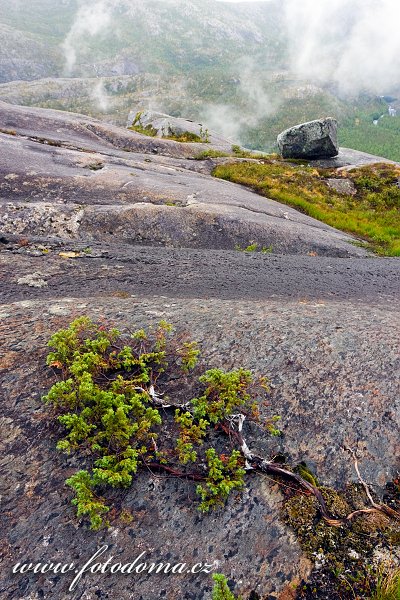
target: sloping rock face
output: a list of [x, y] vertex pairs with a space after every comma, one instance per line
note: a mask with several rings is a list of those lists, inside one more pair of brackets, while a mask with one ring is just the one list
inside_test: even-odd
[[[143, 473], [129, 490], [115, 490], [111, 528], [95, 533], [77, 519], [65, 481], [80, 465], [56, 450], [57, 431], [41, 398], [54, 381], [54, 373], [45, 366], [46, 343], [52, 333], [82, 314], [131, 330], [166, 319], [201, 343], [202, 367], [247, 368], [270, 377], [273, 388], [262, 415], [281, 414], [283, 437], [274, 438], [249, 425], [245, 434], [255, 449], [269, 458], [284, 453], [292, 465], [305, 461], [323, 483], [340, 487], [357, 479], [351, 462], [343, 451], [344, 444], [356, 450], [361, 472], [378, 494], [399, 468], [399, 337], [400, 263], [394, 259], [378, 259], [352, 244], [353, 238], [243, 188], [209, 177], [216, 161], [194, 161], [193, 157], [211, 144], [183, 144], [144, 136], [79, 115], [0, 104], [0, 389], [2, 413], [0, 417], [0, 493], [2, 501], [0, 600], [132, 600], [209, 600], [212, 583], [209, 575], [87, 574], [73, 593], [68, 589], [75, 574], [12, 574], [16, 562], [62, 562], [81, 568], [104, 543], [109, 548], [100, 561], [131, 562], [143, 553], [145, 562], [208, 562], [232, 581], [233, 590], [246, 600], [291, 598], [293, 588], [311, 569], [292, 533], [281, 521], [282, 492], [270, 479], [249, 476], [243, 497], [230, 499], [226, 508], [210, 515], [199, 515], [191, 482]], [[335, 166], [369, 163], [373, 157], [344, 150]], [[273, 248], [273, 254], [237, 252], [234, 245], [246, 246], [251, 240]], [[132, 523], [117, 518], [123, 506], [132, 511]]]
[[208, 175], [216, 163], [209, 161], [205, 164], [191, 160], [203, 150], [221, 147], [210, 144], [187, 144], [152, 138], [96, 121], [82, 115], [13, 106], [0, 102], [0, 140], [2, 155], [0, 167], [0, 215], [3, 233], [77, 240], [118, 242], [175, 247], [234, 249], [238, 244], [245, 248], [252, 240], [265, 247], [272, 246], [275, 253], [290, 254], [306, 254], [314, 251], [319, 255], [348, 257], [368, 256], [366, 251], [353, 245], [353, 238], [294, 210], [230, 183], [214, 179]]
[[128, 127], [135, 125], [140, 125], [143, 127], [150, 127], [156, 132], [156, 136], [160, 138], [167, 138], [173, 136], [177, 137], [184, 136], [188, 133], [196, 136], [205, 143], [209, 143], [221, 145], [226, 145], [229, 149], [233, 143], [214, 132], [209, 131], [206, 125], [182, 118], [176, 117], [161, 113], [149, 110], [142, 111], [130, 111], [127, 122]]
[[279, 135], [277, 139], [278, 147], [281, 154], [284, 158], [323, 159], [336, 156], [339, 152], [337, 137], [337, 121], [331, 118], [327, 118], [301, 124], [286, 130]]

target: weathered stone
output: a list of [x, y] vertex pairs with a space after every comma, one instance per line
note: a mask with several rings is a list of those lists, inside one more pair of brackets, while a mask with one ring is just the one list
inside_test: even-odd
[[337, 139], [337, 121], [331, 118], [327, 118], [301, 124], [286, 130], [279, 135], [277, 139], [278, 147], [280, 152], [284, 158], [304, 158], [315, 159], [332, 157], [337, 155], [339, 151]]
[[30, 287], [34, 287], [41, 288], [45, 286], [47, 286], [47, 282], [41, 277], [40, 273], [34, 272], [36, 273], [31, 273], [17, 279], [17, 284], [20, 285], [26, 285]]
[[351, 179], [343, 178], [328, 178], [327, 181], [327, 185], [332, 189], [333, 189], [341, 194], [344, 194], [354, 196], [357, 192], [356, 187], [354, 183]]
[[197, 137], [199, 141], [206, 143], [232, 143], [214, 132], [210, 132], [206, 125], [187, 119], [177, 117], [149, 110], [142, 111], [130, 111], [127, 123], [128, 127], [138, 125], [151, 128], [155, 133], [157, 138], [183, 137], [189, 134]]
[[[272, 245], [274, 253], [303, 254], [314, 251], [319, 255], [342, 256], [367, 256], [366, 251], [351, 244], [353, 238], [280, 203], [270, 200], [242, 187], [195, 172], [203, 161], [184, 160], [206, 149], [222, 149], [222, 145], [178, 142], [150, 137], [100, 122], [85, 116], [33, 108], [13, 106], [0, 102], [0, 129], [13, 128], [17, 135], [0, 134], [2, 157], [0, 168], [0, 220], [2, 233], [80, 240], [90, 243], [94, 240], [122, 241], [139, 244], [181, 247], [233, 249], [238, 244], [245, 248], [251, 240], [256, 240], [260, 247]], [[102, 169], [89, 168], [100, 164]]]
[[[211, 562], [231, 580], [235, 592], [247, 600], [254, 597], [289, 598], [290, 590], [310, 573], [310, 565], [281, 516], [282, 493], [268, 478], [250, 477], [243, 497], [230, 499], [225, 510], [201, 516], [195, 508], [193, 484], [143, 472], [130, 489], [113, 491], [112, 527], [95, 533], [77, 520], [65, 479], [79, 467], [77, 460], [56, 451], [57, 431], [41, 398], [55, 378], [45, 364], [46, 343], [52, 333], [79, 315], [133, 329], [165, 319], [200, 342], [204, 367], [247, 368], [272, 379], [268, 406], [261, 406], [262, 417], [280, 413], [283, 436], [276, 439], [250, 423], [246, 435], [253, 448], [269, 458], [283, 452], [292, 465], [305, 461], [323, 484], [340, 486], [357, 479], [352, 463], [343, 451], [344, 444], [356, 450], [362, 475], [377, 492], [398, 471], [399, 364], [395, 340], [399, 337], [398, 295], [400, 273], [395, 259], [366, 258], [367, 252], [350, 244], [352, 238], [300, 213], [227, 182], [212, 179], [198, 161], [188, 160], [210, 144], [184, 144], [144, 136], [81, 116], [0, 104], [0, 128], [15, 130], [15, 135], [1, 133], [0, 270], [1, 401], [0, 488], [3, 521], [0, 533], [0, 598], [98, 599], [209, 600], [212, 582], [209, 575], [87, 574], [74, 595], [68, 591], [73, 575], [12, 574], [16, 562], [54, 561], [82, 566], [102, 544], [110, 545], [104, 561], [113, 556], [113, 564], [131, 562], [144, 551], [146, 562]], [[273, 256], [233, 251], [234, 243], [245, 245], [256, 238], [260, 245], [273, 245]], [[371, 159], [348, 151], [339, 162]], [[129, 509], [134, 521], [119, 518], [122, 507]], [[49, 282], [42, 287], [25, 284], [33, 279]]]

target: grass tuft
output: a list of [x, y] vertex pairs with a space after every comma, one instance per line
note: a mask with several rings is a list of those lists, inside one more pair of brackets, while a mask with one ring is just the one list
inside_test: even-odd
[[400, 568], [398, 567], [389, 570], [385, 572], [378, 578], [376, 588], [370, 600], [400, 600]]

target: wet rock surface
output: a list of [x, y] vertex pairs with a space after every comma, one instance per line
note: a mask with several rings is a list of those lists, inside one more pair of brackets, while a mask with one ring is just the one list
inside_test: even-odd
[[187, 249], [104, 244], [67, 243], [58, 241], [32, 242], [21, 246], [19, 242], [3, 237], [0, 247], [0, 274], [2, 282], [0, 301], [7, 302], [31, 298], [52, 298], [70, 294], [71, 290], [80, 297], [99, 295], [133, 296], [155, 294], [175, 298], [259, 299], [275, 298], [308, 300], [313, 299], [363, 300], [373, 304], [380, 301], [396, 303], [400, 293], [400, 272], [398, 259], [354, 258], [347, 259], [328, 257], [266, 254], [223, 250]]
[[[280, 598], [311, 570], [289, 528], [281, 523], [281, 490], [268, 479], [250, 477], [244, 497], [230, 500], [225, 510], [203, 517], [196, 510], [192, 483], [144, 473], [131, 489], [115, 493], [116, 513], [110, 530], [94, 533], [77, 521], [65, 480], [78, 465], [55, 449], [57, 433], [40, 398], [54, 380], [54, 374], [45, 366], [46, 342], [52, 333], [82, 314], [132, 328], [167, 319], [199, 341], [205, 367], [244, 367], [269, 376], [273, 384], [268, 411], [282, 415], [283, 437], [276, 439], [252, 429], [247, 432], [256, 448], [270, 458], [282, 452], [293, 465], [304, 460], [323, 483], [340, 487], [356, 479], [351, 461], [342, 449], [345, 444], [357, 451], [361, 472], [377, 493], [399, 468], [399, 333], [400, 268], [397, 259], [381, 259], [354, 245], [354, 238], [241, 187], [209, 177], [216, 160], [193, 161], [193, 157], [210, 144], [185, 144], [149, 138], [78, 115], [0, 104], [0, 299], [1, 489], [2, 505], [0, 599], [94, 600], [98, 598], [207, 600], [211, 586], [210, 575], [88, 575], [74, 593], [67, 591], [73, 576], [13, 575], [10, 568], [18, 561], [53, 561], [83, 565], [104, 542], [116, 562], [129, 562], [145, 551], [147, 561], [214, 562], [247, 600], [252, 591], [267, 599]], [[337, 168], [378, 161], [373, 157], [344, 149], [334, 161]], [[272, 248], [271, 254], [235, 251], [253, 241]], [[117, 512], [123, 505], [133, 513], [132, 523], [118, 521]]]

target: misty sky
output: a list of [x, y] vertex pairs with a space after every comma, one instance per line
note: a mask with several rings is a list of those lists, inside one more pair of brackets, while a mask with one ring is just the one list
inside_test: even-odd
[[284, 0], [289, 39], [292, 51], [292, 69], [304, 78], [324, 82], [334, 82], [343, 92], [356, 93], [365, 90], [382, 94], [399, 85], [400, 67], [400, 38], [399, 34], [400, 6], [397, 0], [337, 0], [333, 2], [325, 0]]

